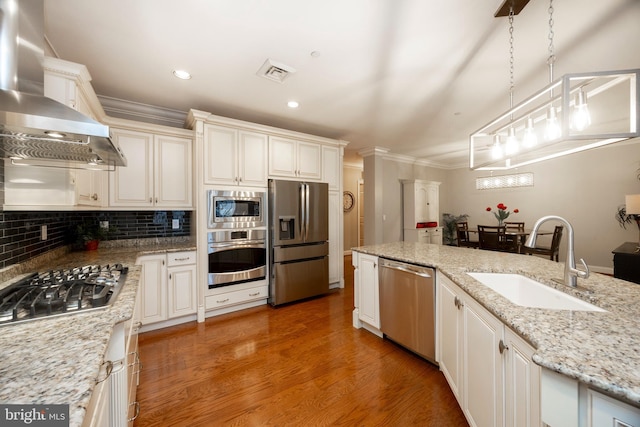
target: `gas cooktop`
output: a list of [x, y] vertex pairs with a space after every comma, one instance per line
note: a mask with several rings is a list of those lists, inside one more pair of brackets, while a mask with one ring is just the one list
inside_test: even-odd
[[0, 326], [47, 317], [82, 312], [104, 308], [111, 304], [116, 298], [125, 280], [128, 269], [120, 264], [111, 265], [91, 265], [66, 269], [51, 270], [39, 273], [33, 273], [0, 291]]

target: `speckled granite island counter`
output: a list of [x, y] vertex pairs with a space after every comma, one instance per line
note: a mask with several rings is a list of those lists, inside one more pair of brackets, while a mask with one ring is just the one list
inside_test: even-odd
[[0, 402], [20, 404], [69, 404], [70, 426], [78, 426], [82, 424], [100, 367], [115, 324], [132, 318], [141, 267], [134, 264], [139, 255], [195, 250], [195, 243], [182, 240], [153, 241], [130, 246], [110, 247], [88, 252], [55, 252], [27, 264], [10, 267], [0, 273], [0, 281], [5, 282], [30, 272], [79, 265], [120, 263], [128, 267], [126, 282], [112, 305], [100, 310], [40, 319], [22, 323], [0, 326]]
[[[605, 275], [594, 273], [587, 279], [578, 279], [578, 289], [572, 289], [551, 280], [563, 277], [564, 265], [533, 256], [418, 243], [399, 242], [353, 248], [358, 252], [433, 267], [446, 276], [533, 346], [537, 350], [532, 359], [539, 365], [589, 385], [640, 408], [640, 286]], [[600, 312], [553, 310], [523, 307], [516, 305], [465, 273], [473, 271], [521, 274], [589, 302], [608, 311]]]

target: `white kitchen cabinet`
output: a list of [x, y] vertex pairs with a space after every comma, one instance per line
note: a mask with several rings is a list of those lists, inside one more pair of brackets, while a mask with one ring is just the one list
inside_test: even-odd
[[434, 244], [442, 244], [442, 227], [431, 227], [428, 228], [404, 229], [404, 241], [413, 242], [427, 243]]
[[95, 170], [75, 170], [75, 183], [76, 201], [77, 205], [101, 207], [108, 207], [108, 172]]
[[196, 287], [197, 283], [196, 277], [195, 252], [176, 252], [167, 255], [168, 261], [168, 318], [173, 318], [196, 313], [197, 307], [197, 291]]
[[506, 348], [504, 353], [506, 358], [505, 369], [505, 401], [506, 409], [504, 426], [538, 427], [541, 422], [541, 405], [540, 401], [541, 379], [541, 368], [532, 361], [534, 349], [510, 329], [505, 327], [504, 334], [504, 341]]
[[117, 167], [115, 172], [110, 173], [110, 200], [109, 205], [113, 207], [160, 208], [174, 209], [178, 208], [189, 209], [193, 208], [192, 197], [192, 143], [190, 139], [168, 135], [120, 129], [112, 129], [112, 137], [123, 151], [128, 163], [128, 167]]
[[502, 356], [498, 348], [503, 336], [503, 327], [502, 323], [480, 306], [471, 298], [463, 298], [463, 310], [464, 314], [463, 333], [463, 411], [471, 426], [504, 426], [503, 411], [504, 402]]
[[251, 132], [217, 125], [206, 124], [204, 140], [204, 184], [217, 184], [267, 187], [267, 152], [268, 144], [267, 135], [255, 132]]
[[139, 302], [137, 298], [134, 310], [134, 316], [129, 320], [125, 322], [125, 331], [128, 331], [127, 336], [126, 354], [128, 395], [127, 416], [128, 426], [131, 427], [140, 410], [140, 406], [136, 399], [137, 393], [137, 387], [139, 384], [139, 375], [142, 368], [138, 345], [138, 335], [141, 325], [139, 317]]
[[461, 310], [459, 304], [461, 303], [463, 294], [457, 286], [452, 286], [449, 280], [444, 280], [441, 274], [437, 274], [437, 305], [439, 308], [437, 312], [438, 318], [437, 322], [440, 354], [439, 359], [439, 366], [461, 408], [463, 404], [461, 391], [462, 387], [463, 335], [463, 310]]
[[247, 307], [264, 304], [268, 296], [268, 285], [264, 282], [255, 282], [260, 284], [256, 286], [251, 286], [250, 283], [219, 288], [209, 293], [205, 298], [205, 310], [216, 310], [209, 313], [211, 314], [221, 314], [237, 310], [238, 306]]
[[145, 331], [156, 329], [192, 320], [197, 310], [196, 251], [184, 251], [165, 254], [141, 256], [137, 262], [143, 266], [138, 296], [140, 300], [140, 319]]
[[299, 179], [318, 180], [322, 180], [322, 168], [321, 145], [316, 143], [295, 140], [279, 137], [269, 136], [269, 177], [294, 177]]
[[438, 274], [437, 279], [439, 343], [440, 354], [439, 365], [471, 426], [539, 426], [541, 413], [540, 394], [540, 367], [531, 360], [534, 349], [444, 275]]
[[167, 277], [166, 254], [148, 255], [140, 257], [137, 263], [142, 265], [138, 295], [140, 302], [140, 320], [142, 325], [146, 325], [162, 321], [167, 319]]
[[135, 401], [135, 388], [129, 387], [131, 375], [140, 367], [129, 363], [129, 353], [132, 341], [132, 334], [135, 334], [135, 344], [137, 348], [137, 335], [136, 322], [131, 321], [121, 322], [114, 325], [110, 339], [103, 358], [104, 361], [99, 370], [96, 377], [96, 384], [91, 396], [82, 425], [84, 427], [123, 427], [132, 425], [132, 418], [137, 413], [134, 409], [133, 415], [130, 415], [130, 407], [135, 406], [130, 404]]
[[341, 159], [340, 148], [333, 146], [326, 146], [322, 145], [322, 181], [328, 183], [329, 190], [341, 191], [342, 175], [342, 163]]
[[548, 427], [599, 427], [603, 426], [622, 427], [640, 427], [640, 409], [592, 389], [587, 385], [576, 380], [548, 369], [541, 369], [541, 399], [542, 425]]
[[598, 427], [602, 426], [623, 427], [640, 427], [640, 409], [624, 403], [593, 390], [587, 388], [587, 401], [586, 405], [587, 409], [587, 427]]
[[379, 278], [378, 257], [357, 252], [353, 252], [353, 260], [355, 269], [354, 274], [354, 279], [355, 308], [354, 313], [358, 319], [354, 319], [354, 326], [358, 328], [364, 326], [361, 321], [379, 330], [380, 328]]

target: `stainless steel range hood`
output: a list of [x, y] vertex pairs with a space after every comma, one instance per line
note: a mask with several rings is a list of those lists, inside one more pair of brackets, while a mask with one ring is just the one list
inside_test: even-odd
[[115, 166], [127, 166], [124, 154], [110, 138], [109, 127], [98, 122], [63, 104], [42, 95], [43, 78], [44, 10], [43, 0], [0, 0], [0, 153], [3, 158], [61, 160], [69, 162]]

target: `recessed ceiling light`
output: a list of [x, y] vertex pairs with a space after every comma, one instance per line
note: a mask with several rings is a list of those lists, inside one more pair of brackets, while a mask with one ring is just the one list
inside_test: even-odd
[[289, 108], [290, 108], [294, 109], [299, 107], [299, 103], [296, 101], [289, 101], [287, 104]]
[[188, 72], [183, 70], [174, 70], [173, 73], [174, 76], [181, 79], [186, 80], [191, 79], [192, 75]]

